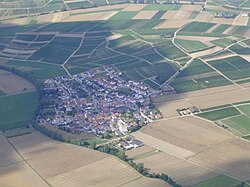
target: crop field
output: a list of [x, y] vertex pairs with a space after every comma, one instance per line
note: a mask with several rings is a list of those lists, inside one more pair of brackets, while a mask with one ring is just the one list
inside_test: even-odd
[[235, 80], [249, 77], [250, 75], [250, 70], [249, 72], [250, 66], [249, 62], [242, 58], [238, 56], [234, 57], [231, 57], [219, 60], [217, 60], [209, 61], [208, 63], [218, 70], [220, 71], [229, 78], [233, 80]]
[[177, 45], [182, 47], [186, 52], [190, 53], [198, 51], [204, 50], [210, 47], [205, 44], [199, 41], [195, 41], [183, 40], [178, 39], [175, 41]]
[[[137, 164], [141, 162], [145, 164], [145, 167], [150, 168], [150, 171], [157, 173], [168, 173], [173, 179], [179, 183], [184, 185], [185, 186], [191, 186], [202, 181], [205, 181], [215, 177], [218, 175], [217, 173], [201, 167], [181, 159], [175, 157], [163, 152], [157, 152], [159, 153], [155, 154], [145, 157], [139, 158], [141, 159], [136, 160]], [[191, 170], [193, 172], [188, 172]], [[185, 175], [182, 174], [185, 173]]]
[[34, 85], [30, 82], [25, 79], [14, 74], [10, 72], [4, 70], [0, 70], [0, 89], [3, 93], [8, 94], [14, 94], [18, 93], [34, 91], [35, 89]]
[[[96, 0], [84, 1], [58, 0], [48, 1], [32, 0], [23, 2], [14, 0], [9, 3], [10, 7], [4, 7], [10, 0], [0, 2], [0, 19], [32, 14], [51, 13], [36, 16], [7, 20], [0, 25], [0, 66], [17, 69], [36, 82], [41, 82], [45, 79], [60, 76], [70, 76], [104, 66], [112, 66], [120, 70], [124, 79], [141, 81], [155, 90], [163, 87], [167, 93], [152, 99], [157, 108], [162, 112], [163, 119], [149, 124], [131, 135], [144, 142], [145, 146], [125, 152], [137, 163], [144, 163], [146, 168], [155, 173], [166, 173], [177, 182], [186, 186], [238, 186], [242, 181], [249, 180], [249, 144], [238, 137], [249, 139], [250, 125], [249, 126], [250, 110], [248, 104], [239, 102], [250, 101], [249, 87], [250, 67], [248, 60], [250, 28], [246, 26], [247, 17], [239, 16], [233, 19], [214, 18], [214, 13], [226, 10], [217, 4], [217, 0], [211, 1], [204, 11], [199, 12], [203, 5], [135, 4], [127, 4], [128, 0]], [[56, 142], [36, 132], [8, 139], [28, 163], [23, 161], [1, 134], [0, 141], [3, 145], [3, 151], [9, 154], [7, 158], [0, 150], [0, 174], [0, 184], [7, 184], [7, 178], [17, 178], [23, 182], [23, 186], [34, 186], [34, 184], [42, 186], [81, 186], [84, 182], [85, 186], [167, 186], [162, 181], [143, 177], [127, 165], [121, 162], [117, 158], [80, 147]], [[33, 115], [36, 98], [35, 92], [9, 96], [1, 86], [1, 80], [6, 84], [8, 78], [2, 79], [0, 71], [0, 130], [26, 126]], [[202, 112], [191, 116], [179, 116], [178, 109], [196, 106]], [[26, 91], [28, 86], [21, 83], [23, 87], [13, 91], [9, 88], [9, 93]], [[226, 175], [237, 177], [238, 181]], [[16, 186], [13, 179], [11, 185]]]
[[232, 84], [228, 80], [223, 77], [219, 75], [215, 75], [217, 76], [201, 78], [196, 78], [189, 80], [184, 80], [179, 82], [177, 81], [173, 81], [171, 84], [171, 86], [177, 91], [175, 92], [180, 93], [194, 91], [209, 88], [224, 86]]
[[202, 61], [198, 59], [195, 59], [187, 68], [180, 73], [174, 81], [172, 81], [170, 85], [179, 93], [187, 92], [204, 89], [208, 88], [215, 87], [223, 86], [231, 84], [230, 82], [216, 72]]
[[32, 92], [33, 93], [25, 93], [18, 95], [6, 96], [0, 97], [0, 112], [1, 114], [0, 119], [1, 123], [0, 126], [0, 130], [3, 130], [15, 128], [28, 125], [28, 123], [30, 119], [34, 114], [34, 112], [36, 104], [36, 93]]
[[216, 24], [210, 23], [194, 22], [191, 23], [182, 29], [182, 31], [187, 32], [206, 32]]
[[[143, 133], [152, 138], [154, 141], [149, 142], [151, 147], [158, 149], [171, 155], [174, 155], [178, 157], [184, 158], [194, 154], [195, 153], [204, 150], [209, 146], [213, 144], [225, 141], [231, 139], [233, 136], [221, 129], [215, 126], [214, 124], [195, 117], [185, 117], [177, 119], [167, 119], [163, 121], [152, 123], [142, 129], [140, 133]], [[135, 132], [135, 137], [140, 139], [144, 138], [139, 133]], [[169, 147], [169, 149], [163, 149], [162, 145], [167, 144]], [[175, 149], [172, 149], [174, 145]], [[148, 146], [149, 144], [144, 143]]]
[[225, 48], [231, 44], [236, 42], [228, 38], [222, 38], [220, 39], [219, 39], [212, 41], [213, 44], [220, 47]]
[[222, 109], [217, 109], [198, 114], [198, 116], [209, 120], [214, 121], [222, 119], [227, 118], [234, 116], [240, 115], [241, 114], [236, 108], [232, 106], [233, 107], [230, 107]]
[[242, 182], [238, 180], [231, 178], [227, 176], [221, 175], [219, 175], [215, 177], [203, 182], [193, 185], [193, 187], [201, 187], [218, 186], [226, 186], [230, 187], [228, 186], [235, 187], [241, 185]]
[[[27, 161], [31, 167], [35, 169], [40, 175], [40, 177], [47, 181], [49, 185], [55, 187], [63, 185], [72, 186], [81, 186], [83, 183], [89, 186], [115, 186], [125, 184], [124, 186], [146, 186], [144, 185], [153, 186], [166, 186], [165, 182], [155, 179], [151, 179], [143, 177], [134, 170], [120, 161], [115, 157], [88, 149], [54, 141], [37, 132], [30, 134], [8, 139]], [[7, 174], [3, 179], [5, 183], [6, 178], [12, 176], [15, 170]], [[9, 168], [1, 168], [2, 172], [6, 171]], [[25, 182], [27, 182], [27, 178], [21, 179]], [[13, 184], [17, 182], [16, 180], [12, 180]], [[31, 176], [28, 172], [27, 177]], [[62, 152], [64, 156], [62, 158]], [[48, 171], [48, 165], [50, 169]]]
[[154, 4], [151, 4], [147, 5], [147, 6], [143, 8], [143, 10], [148, 11], [154, 10], [163, 11], [173, 10], [177, 10], [181, 8], [181, 5], [166, 5], [168, 4], [164, 5], [165, 4], [161, 5]]
[[26, 73], [35, 80], [42, 80], [54, 77], [61, 76], [65, 76], [67, 75], [65, 71], [62, 67], [54, 65], [39, 63], [35, 61], [30, 61], [14, 60], [10, 60], [4, 65], [8, 67], [13, 67], [17, 69]]
[[221, 172], [225, 175], [233, 176], [243, 181], [248, 180], [250, 177], [249, 166], [249, 161], [248, 163], [250, 153], [249, 148], [250, 145], [249, 142], [243, 140], [238, 138], [228, 141], [224, 142], [224, 143], [217, 146], [215, 146], [201, 153], [196, 154], [188, 159], [196, 163], [201, 164], [212, 169], [214, 169]]
[[250, 48], [249, 47], [245, 47], [237, 44], [238, 45], [234, 45], [231, 47], [229, 49], [236, 53], [240, 55], [249, 55], [250, 53]]

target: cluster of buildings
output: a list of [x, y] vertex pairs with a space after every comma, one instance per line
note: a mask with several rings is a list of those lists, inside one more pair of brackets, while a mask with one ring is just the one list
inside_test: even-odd
[[144, 145], [144, 143], [136, 139], [128, 138], [128, 139], [121, 141], [120, 141], [118, 145], [122, 148], [126, 150], [130, 150], [131, 149], [140, 147]]
[[191, 106], [191, 107], [179, 109], [177, 109], [178, 113], [182, 116], [190, 115], [195, 114], [199, 112], [200, 112], [198, 108], [194, 106]]
[[220, 13], [216, 13], [214, 17], [216, 18], [220, 18], [233, 19], [237, 16], [237, 14], [225, 12], [218, 12]]
[[[124, 80], [121, 72], [111, 65], [107, 67], [102, 67], [72, 76], [74, 78], [59, 77], [46, 80], [44, 84], [44, 95], [43, 100], [49, 99], [48, 106], [43, 106], [43, 109], [48, 108], [55, 111], [51, 113], [40, 112], [39, 118], [39, 122], [53, 125], [63, 130], [73, 133], [87, 132], [98, 136], [102, 136], [106, 133], [114, 133], [118, 136], [123, 135], [130, 131], [139, 127], [145, 125], [153, 120], [162, 118], [162, 116], [158, 109], [154, 107], [149, 97], [156, 92], [143, 83], [134, 81], [133, 80], [127, 81]], [[51, 106], [51, 101], [54, 101], [53, 106]]]

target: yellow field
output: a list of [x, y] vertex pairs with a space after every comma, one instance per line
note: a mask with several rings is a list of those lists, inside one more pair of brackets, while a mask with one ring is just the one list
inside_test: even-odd
[[[120, 185], [129, 186], [168, 186], [165, 182], [155, 179], [149, 179], [144, 177], [137, 173], [134, 169], [122, 162], [116, 157], [81, 147], [54, 141], [37, 132], [31, 134], [13, 138], [10, 139], [11, 143], [15, 146], [18, 151], [27, 161], [32, 167], [36, 171], [53, 187], [62, 187], [60, 186], [75, 187], [84, 185], [87, 186], [122, 186]], [[30, 182], [22, 174], [20, 177], [25, 182]], [[6, 176], [3, 180], [7, 185], [8, 183]], [[8, 177], [15, 176], [12, 171], [11, 176], [6, 175]], [[4, 171], [9, 168], [3, 168]], [[27, 176], [29, 176], [28, 172]]]
[[0, 135], [0, 143], [1, 147], [0, 154], [0, 166], [10, 164], [21, 161], [22, 160], [21, 158], [15, 151], [5, 138], [1, 133]]
[[250, 164], [249, 160], [250, 156], [250, 143], [241, 139], [236, 138], [236, 139], [227, 142], [211, 148], [205, 151], [190, 158], [189, 159], [197, 163], [207, 166], [211, 168], [229, 175], [234, 176], [242, 180], [249, 180], [250, 176]]
[[36, 174], [25, 162], [22, 162], [6, 166], [4, 167], [0, 167], [0, 185], [3, 187], [14, 187], [18, 186], [31, 187], [37, 186], [38, 187], [49, 187], [49, 186], [44, 180], [40, 178], [38, 174]]
[[[183, 157], [185, 158], [207, 149], [208, 147], [233, 138], [233, 135], [232, 135], [210, 122], [199, 119], [195, 117], [181, 117], [174, 119], [166, 119], [156, 122], [150, 124], [140, 130], [142, 132], [135, 132], [135, 137], [139, 139], [146, 141], [152, 137], [150, 141], [144, 143], [158, 149], [172, 155], [179, 157]], [[163, 145], [170, 144], [169, 147], [164, 149]], [[146, 134], [143, 136], [137, 133], [141, 133]], [[148, 136], [147, 139], [143, 137]]]
[[203, 167], [201, 167], [188, 161], [180, 159], [163, 152], [160, 153], [151, 156], [136, 160], [136, 162], [140, 163], [140, 162], [144, 163], [146, 168], [151, 168], [149, 169], [153, 172], [160, 173], [166, 173], [170, 176], [176, 181], [184, 186], [191, 186], [200, 182], [205, 181], [218, 175], [219, 174]]

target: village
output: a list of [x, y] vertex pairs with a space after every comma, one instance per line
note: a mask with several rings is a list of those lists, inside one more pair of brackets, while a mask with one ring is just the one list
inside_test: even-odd
[[126, 81], [122, 78], [122, 73], [113, 66], [103, 67], [75, 75], [71, 78], [61, 77], [46, 80], [44, 84], [44, 104], [39, 114], [38, 121], [41, 124], [50, 124], [55, 126], [62, 130], [75, 134], [85, 132], [101, 137], [107, 136], [107, 134], [114, 134], [117, 136], [122, 136], [134, 131], [154, 120], [163, 118], [158, 109], [152, 104], [150, 97], [152, 94], [156, 94], [157, 91], [150, 88], [141, 82], [137, 82], [132, 80]]

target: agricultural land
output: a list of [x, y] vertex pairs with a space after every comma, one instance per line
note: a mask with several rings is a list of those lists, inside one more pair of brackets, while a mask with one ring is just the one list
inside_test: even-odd
[[0, 0], [0, 186], [79, 186], [156, 186], [229, 187], [250, 186], [250, 18], [250, 3], [246, 0], [167, 1], [87, 0], [32, 0], [28, 1]]

